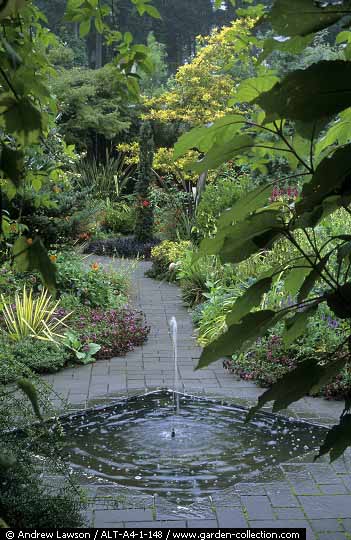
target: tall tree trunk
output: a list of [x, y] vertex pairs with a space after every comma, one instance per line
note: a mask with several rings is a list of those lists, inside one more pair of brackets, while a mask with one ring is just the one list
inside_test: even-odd
[[102, 66], [102, 36], [100, 33], [96, 32], [96, 38], [95, 57], [95, 69], [100, 69]]

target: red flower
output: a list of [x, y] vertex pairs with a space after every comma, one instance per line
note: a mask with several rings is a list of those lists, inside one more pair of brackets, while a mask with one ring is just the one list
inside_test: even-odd
[[146, 200], [145, 199], [142, 203], [142, 205], [145, 209], [146, 208], [150, 206], [150, 201]]

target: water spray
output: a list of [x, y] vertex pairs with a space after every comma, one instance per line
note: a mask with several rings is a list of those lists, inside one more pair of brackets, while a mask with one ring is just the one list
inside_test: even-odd
[[173, 316], [170, 322], [170, 326], [172, 333], [172, 338], [174, 357], [174, 379], [173, 400], [174, 412], [172, 429], [171, 433], [171, 437], [175, 439], [176, 432], [175, 434], [174, 420], [175, 414], [179, 414], [180, 405], [179, 404], [178, 381], [178, 369], [177, 340], [177, 336], [178, 330], [176, 318]]

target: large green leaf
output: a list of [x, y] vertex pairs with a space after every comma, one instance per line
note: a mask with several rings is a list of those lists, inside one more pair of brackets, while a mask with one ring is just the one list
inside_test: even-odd
[[311, 33], [319, 31], [335, 23], [344, 16], [351, 13], [351, 1], [345, 0], [342, 4], [332, 5], [330, 1], [326, 7], [319, 7], [317, 3], [312, 0], [276, 0], [267, 18], [275, 31], [282, 35], [289, 36], [305, 36]]
[[268, 277], [261, 279], [248, 288], [242, 296], [238, 298], [230, 312], [228, 314], [226, 320], [227, 325], [230, 326], [237, 323], [255, 307], [259, 306], [262, 300], [264, 294], [270, 290], [272, 283], [272, 277]]
[[337, 143], [340, 145], [344, 145], [351, 140], [351, 107], [341, 112], [337, 120], [331, 125], [326, 133], [320, 140], [316, 145], [315, 150], [315, 154], [319, 155], [331, 146]]
[[247, 346], [266, 333], [268, 329], [279, 321], [282, 315], [270, 310], [265, 310], [247, 314], [242, 320], [241, 323], [230, 326], [227, 331], [216, 340], [209, 344], [204, 350], [201, 356], [197, 369], [205, 367], [222, 357], [229, 356], [242, 349]]
[[[310, 211], [306, 211], [299, 216], [291, 225], [291, 230], [303, 229], [308, 228], [313, 228], [317, 226], [320, 222], [340, 208], [349, 206], [351, 199], [351, 195], [347, 195], [342, 196], [338, 195], [333, 195], [335, 196], [330, 196], [324, 199], [321, 204], [317, 205]], [[308, 204], [308, 199], [306, 201]]]
[[314, 392], [326, 384], [339, 373], [346, 363], [346, 358], [342, 358], [329, 364], [322, 366], [317, 359], [310, 359], [303, 362], [296, 368], [284, 376], [259, 397], [257, 405], [250, 409], [247, 419], [248, 421], [254, 416], [256, 412], [269, 402], [274, 401], [273, 412], [276, 412], [286, 408], [292, 403], [297, 401], [312, 392]]
[[219, 253], [222, 262], [237, 263], [247, 259], [251, 255], [260, 251], [270, 249], [275, 241], [280, 237], [284, 227], [282, 220], [280, 211], [266, 210], [248, 217], [246, 220], [228, 228], [220, 248]]
[[307, 211], [313, 211], [317, 205], [319, 205], [328, 197], [334, 195], [350, 193], [349, 181], [348, 177], [351, 172], [351, 144], [340, 147], [333, 153], [331, 157], [327, 157], [322, 160], [318, 166], [310, 182], [304, 184], [301, 195], [301, 199], [296, 205], [296, 211], [299, 216]]
[[234, 204], [231, 209], [222, 213], [218, 221], [218, 227], [220, 228], [229, 225], [235, 221], [237, 222], [243, 219], [251, 213], [267, 205], [272, 192], [272, 185], [261, 186], [244, 195], [236, 202]]
[[330, 253], [322, 258], [313, 269], [306, 277], [302, 284], [298, 294], [297, 301], [299, 303], [306, 299], [311, 292], [314, 286], [319, 279], [321, 279], [321, 273], [325, 267], [330, 257]]
[[209, 170], [216, 169], [222, 164], [230, 160], [235, 156], [241, 153], [245, 153], [249, 149], [253, 147], [255, 139], [249, 135], [237, 135], [227, 142], [222, 142], [224, 139], [221, 138], [221, 142], [217, 142], [216, 141], [207, 153], [204, 158], [197, 162], [191, 163], [188, 167], [188, 169], [197, 173], [200, 174]]
[[277, 119], [284, 118], [306, 122], [310, 122], [318, 119], [325, 118], [338, 113], [351, 105], [351, 87], [349, 83], [351, 75], [351, 62], [340, 60], [320, 61], [303, 70], [297, 70], [290, 73], [283, 79], [281, 83], [277, 83], [271, 90], [260, 95], [254, 102], [264, 109], [266, 113], [266, 123]]
[[337, 290], [326, 295], [327, 303], [330, 308], [335, 314], [338, 317], [342, 319], [349, 319], [351, 316], [351, 282], [346, 283]]
[[337, 251], [337, 260], [340, 265], [344, 259], [347, 258], [348, 262], [350, 262], [351, 248], [351, 241], [348, 241], [339, 247]]
[[300, 312], [298, 312], [292, 317], [286, 320], [285, 329], [283, 335], [283, 341], [285, 346], [289, 346], [291, 344], [306, 331], [306, 325], [309, 318], [313, 316], [316, 312], [319, 305], [315, 304]]
[[213, 123], [208, 124], [207, 126], [197, 127], [182, 135], [178, 140], [174, 147], [174, 159], [177, 159], [183, 155], [188, 151], [192, 149], [197, 149], [202, 152], [207, 152], [217, 140], [217, 139], [222, 142], [233, 137], [246, 122], [245, 116], [238, 114], [233, 115], [228, 115], [217, 120]]
[[0, 112], [3, 116], [5, 121], [5, 126], [8, 133], [17, 137], [21, 143], [26, 144], [38, 141], [43, 129], [43, 118], [41, 112], [37, 109], [29, 98], [25, 97], [17, 99], [11, 96], [5, 96], [0, 99]]
[[44, 282], [48, 289], [54, 290], [56, 286], [56, 267], [51, 260], [41, 240], [37, 237], [33, 242], [24, 237], [19, 237], [14, 245], [13, 252], [14, 262], [18, 270], [22, 272], [38, 270], [42, 276]]
[[262, 93], [270, 90], [279, 80], [278, 76], [270, 75], [255, 77], [246, 79], [241, 82], [235, 92], [234, 96], [229, 100], [228, 105], [230, 106], [239, 103], [247, 102], [249, 103], [253, 101]]
[[17, 13], [27, 4], [26, 0], [3, 0], [0, 5], [0, 20], [4, 19], [11, 16], [17, 15]]
[[321, 446], [319, 454], [316, 459], [326, 454], [330, 453], [331, 462], [340, 457], [351, 444], [351, 414], [346, 414], [341, 417], [339, 425], [333, 427], [328, 433], [325, 440], [323, 445]]
[[284, 227], [280, 210], [270, 210], [268, 209], [249, 216], [243, 221], [237, 223], [231, 226], [224, 227], [219, 229], [215, 238], [211, 239], [206, 239], [201, 243], [199, 251], [200, 255], [214, 255], [218, 254], [223, 262], [239, 262], [245, 259], [252, 254], [262, 249], [268, 248], [275, 239], [279, 237]]
[[[300, 289], [306, 277], [310, 274], [312, 270], [311, 266], [304, 256], [293, 262], [296, 266], [290, 269], [284, 278], [284, 290], [288, 293], [293, 297], [295, 297]], [[311, 257], [314, 263], [315, 261], [314, 256]]]
[[6, 145], [3, 145], [1, 149], [0, 162], [0, 170], [2, 171], [5, 178], [8, 179], [17, 187], [19, 186], [24, 174], [23, 168], [24, 164], [24, 155], [22, 151], [13, 149]]

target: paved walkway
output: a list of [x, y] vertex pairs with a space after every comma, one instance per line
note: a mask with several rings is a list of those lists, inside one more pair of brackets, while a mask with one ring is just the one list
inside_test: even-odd
[[[178, 320], [179, 343], [179, 372], [180, 390], [191, 394], [212, 396], [242, 404], [251, 404], [263, 391], [253, 383], [243, 381], [232, 374], [225, 372], [220, 361], [203, 370], [193, 372], [202, 351], [196, 342], [190, 315], [182, 303], [179, 288], [174, 285], [145, 278], [144, 274], [150, 263], [140, 261], [132, 274], [132, 284], [135, 303], [144, 312], [151, 327], [151, 333], [146, 344], [122, 358], [114, 358], [108, 361], [100, 361], [95, 364], [65, 370], [57, 374], [44, 377], [54, 387], [53, 402], [59, 406], [58, 394], [68, 401], [71, 409], [75, 410], [113, 401], [117, 397], [134, 395], [157, 389], [172, 387], [174, 374], [172, 344], [169, 332], [169, 321], [174, 315]], [[327, 462], [311, 463], [291, 462], [281, 467], [282, 480], [271, 484], [238, 484], [234, 486], [232, 496], [228, 502], [219, 501], [214, 503], [213, 512], [203, 520], [171, 519], [158, 513], [157, 507], [130, 509], [111, 507], [107, 499], [94, 490], [94, 508], [88, 514], [89, 522], [97, 526], [132, 527], [223, 527], [307, 527], [309, 538], [335, 540], [351, 538], [351, 455], [347, 454], [331, 466]], [[328, 425], [338, 419], [342, 410], [342, 404], [313, 398], [304, 398], [285, 412], [290, 416]], [[111, 265], [111, 258], [93, 257], [97, 261], [106, 266]], [[127, 263], [116, 260], [113, 264], [118, 265]]]

